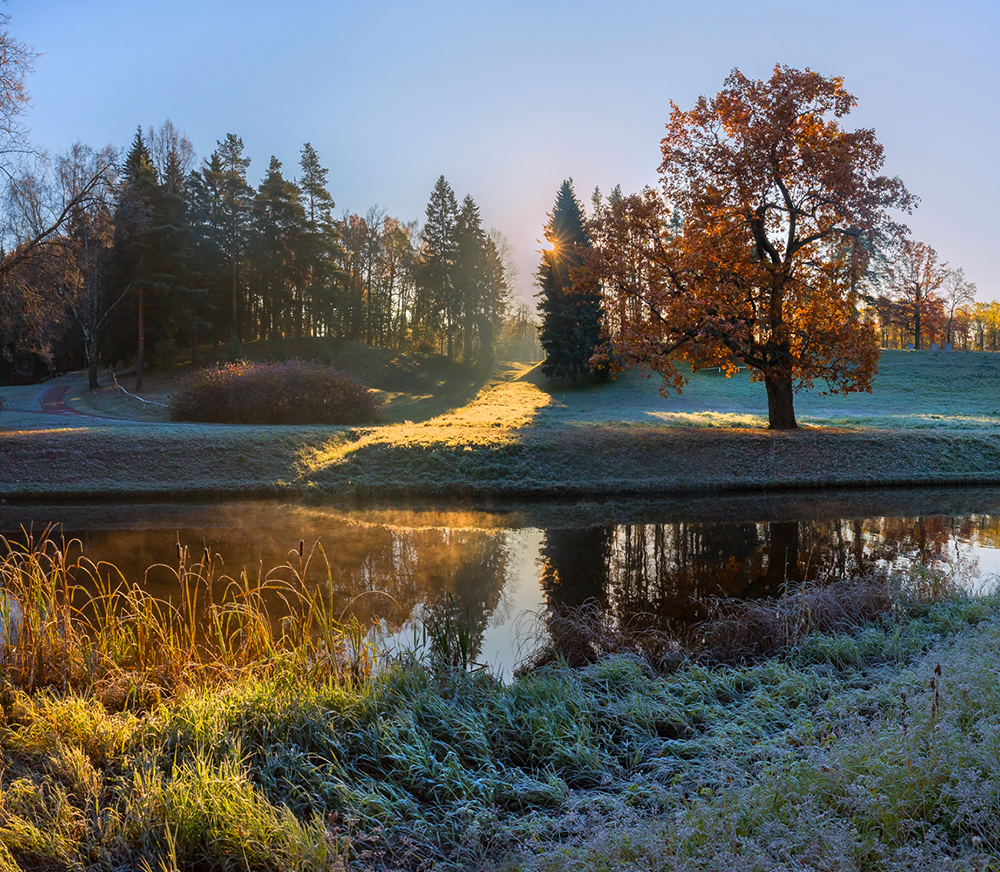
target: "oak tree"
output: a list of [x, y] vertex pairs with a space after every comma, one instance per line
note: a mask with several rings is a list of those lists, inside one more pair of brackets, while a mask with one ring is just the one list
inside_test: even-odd
[[858, 313], [858, 284], [873, 249], [903, 230], [891, 218], [890, 209], [909, 210], [915, 202], [899, 179], [882, 176], [883, 150], [871, 129], [845, 130], [840, 121], [856, 103], [840, 79], [778, 65], [768, 81], [750, 79], [734, 69], [718, 96], [700, 98], [689, 112], [672, 105], [659, 168], [665, 200], [655, 191], [618, 199], [604, 210], [594, 234], [601, 239], [590, 265], [604, 282], [608, 308], [622, 311], [612, 347], [619, 365], [639, 364], [660, 372], [679, 389], [683, 381], [676, 362], [684, 358], [696, 366], [751, 367], [753, 379], [765, 382], [771, 429], [795, 428], [793, 391], [821, 380], [836, 392], [869, 390], [878, 355], [877, 333]]

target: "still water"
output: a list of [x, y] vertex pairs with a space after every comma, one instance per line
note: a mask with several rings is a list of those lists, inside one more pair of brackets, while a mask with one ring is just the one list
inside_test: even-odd
[[597, 500], [498, 506], [443, 504], [348, 509], [277, 502], [249, 502], [101, 505], [0, 505], [0, 531], [14, 542], [53, 523], [57, 534], [78, 541], [89, 558], [113, 563], [129, 581], [140, 580], [155, 594], [168, 597], [175, 591], [178, 544], [197, 558], [207, 553], [228, 576], [285, 577], [296, 571], [315, 584], [332, 582], [343, 611], [365, 622], [378, 621], [399, 639], [411, 633], [423, 610], [453, 601], [471, 632], [478, 661], [505, 675], [544, 632], [545, 610], [592, 601], [618, 621], [635, 621], [677, 628], [706, 617], [710, 602], [719, 597], [759, 598], [778, 595], [787, 586], [808, 580], [819, 583], [880, 570], [904, 570], [920, 565], [955, 575], [971, 592], [986, 589], [1000, 570], [1000, 489], [960, 489], [833, 492], [769, 496], [629, 501]]

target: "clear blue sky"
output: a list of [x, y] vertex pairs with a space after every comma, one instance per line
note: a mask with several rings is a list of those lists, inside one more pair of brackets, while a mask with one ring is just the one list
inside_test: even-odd
[[904, 0], [639, 2], [520, 2], [353, 0], [169, 0], [8, 0], [11, 31], [42, 53], [29, 83], [34, 103], [27, 117], [35, 143], [56, 152], [76, 141], [127, 148], [137, 124], [147, 128], [169, 118], [188, 135], [203, 158], [228, 131], [244, 138], [255, 184], [274, 153], [293, 176], [302, 142], [311, 141], [330, 172], [330, 186], [339, 210], [363, 212], [374, 203], [403, 220], [422, 218], [436, 176], [443, 173], [459, 196], [471, 194], [481, 207], [485, 223], [504, 231], [515, 248], [523, 296], [530, 298], [540, 232], [561, 181], [570, 176], [585, 205], [594, 187], [634, 190], [656, 181], [660, 140], [671, 100], [688, 109], [699, 94], [715, 94], [732, 68], [765, 79], [776, 62], [841, 76], [860, 102], [847, 124], [873, 127], [886, 150], [886, 172], [900, 176], [923, 203], [908, 221], [915, 235], [979, 285], [981, 299], [1000, 299], [995, 239], [1000, 188], [1000, 116], [996, 96], [1000, 51], [1000, 4], [993, 2]]

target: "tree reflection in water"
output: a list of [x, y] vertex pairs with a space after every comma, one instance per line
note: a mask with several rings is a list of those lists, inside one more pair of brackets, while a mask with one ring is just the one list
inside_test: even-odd
[[937, 517], [729, 523], [685, 523], [624, 525], [546, 531], [542, 549], [541, 584], [551, 614], [592, 601], [620, 626], [681, 630], [708, 617], [714, 600], [727, 597], [750, 599], [774, 597], [803, 582], [820, 584], [887, 571], [898, 572], [921, 566], [943, 572], [976, 570], [968, 543], [987, 534], [993, 544], [1000, 538], [996, 524], [977, 524], [976, 519]]
[[[963, 506], [961, 493], [860, 495], [845, 509], [832, 495], [798, 502], [785, 495], [768, 503], [736, 498], [689, 504], [595, 507], [533, 505], [507, 512], [428, 507], [351, 510], [277, 503], [230, 503], [200, 506], [0, 507], [0, 528], [17, 541], [21, 524], [34, 523], [36, 535], [51, 519], [63, 523], [57, 534], [80, 538], [87, 556], [116, 565], [127, 580], [160, 597], [176, 596], [177, 543], [186, 547], [193, 563], [208, 549], [216, 575], [283, 578], [303, 571], [308, 585], [332, 588], [334, 614], [354, 615], [364, 624], [380, 620], [391, 633], [400, 630], [412, 617], [448, 607], [465, 626], [473, 658], [479, 657], [485, 632], [502, 621], [505, 601], [530, 609], [543, 599], [550, 611], [591, 602], [615, 623], [677, 630], [708, 617], [715, 597], [759, 598], [779, 595], [788, 585], [862, 576], [885, 570], [905, 571], [917, 564], [944, 571], [973, 569], [974, 549], [1000, 547], [1000, 494], [992, 489], [971, 503], [987, 509], [976, 515]], [[946, 505], [952, 499], [954, 513], [899, 517], [900, 504]], [[797, 511], [806, 516], [818, 506], [817, 513], [843, 512], [841, 519], [793, 520]], [[878, 506], [888, 499], [897, 516], [876, 517]], [[755, 520], [756, 512], [768, 512], [774, 520]], [[612, 523], [633, 516], [643, 523]]]

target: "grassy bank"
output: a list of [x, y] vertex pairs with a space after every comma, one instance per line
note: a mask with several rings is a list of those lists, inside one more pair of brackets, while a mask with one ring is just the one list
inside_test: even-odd
[[[163, 423], [153, 419], [164, 414], [110, 389], [90, 395], [79, 380], [70, 384], [69, 403], [79, 410], [116, 418], [43, 415], [34, 404], [38, 388], [3, 389], [7, 410], [0, 414], [0, 496], [8, 499], [106, 495], [277, 493], [335, 498], [352, 495], [515, 496], [728, 492], [774, 488], [908, 484], [995, 483], [1000, 480], [1000, 355], [978, 353], [884, 353], [873, 394], [837, 398], [804, 393], [796, 399], [802, 429], [788, 433], [768, 433], [763, 388], [744, 372], [729, 380], [715, 372], [694, 373], [683, 395], [659, 396], [657, 380], [626, 376], [611, 384], [571, 387], [551, 385], [527, 365], [500, 366], [488, 378], [438, 358], [394, 355], [355, 350], [386, 403], [383, 423], [370, 427], [239, 427]], [[153, 381], [149, 399], [168, 400], [170, 380]]]
[[[596, 652], [590, 664], [574, 669], [557, 660], [507, 683], [455, 666], [460, 633], [443, 625], [430, 628], [425, 649], [386, 658], [322, 611], [323, 599], [284, 595], [298, 605], [286, 621], [256, 620], [268, 605], [245, 587], [208, 597], [205, 563], [181, 556], [178, 584], [189, 592], [174, 605], [153, 602], [123, 581], [98, 600], [74, 601], [60, 549], [39, 543], [4, 562], [4, 585], [20, 603], [19, 627], [0, 648], [0, 869], [697, 869], [701, 870], [807, 868], [887, 870], [989, 869], [1000, 853], [1000, 699], [994, 675], [1000, 642], [997, 601], [941, 595], [941, 580], [920, 574], [892, 584], [843, 585], [747, 613], [733, 612], [714, 642], [656, 657], [640, 641], [617, 636], [618, 652]], [[749, 662], [719, 663], [740, 637]], [[195, 640], [193, 622], [216, 632]], [[201, 592], [194, 609], [190, 585]]]

